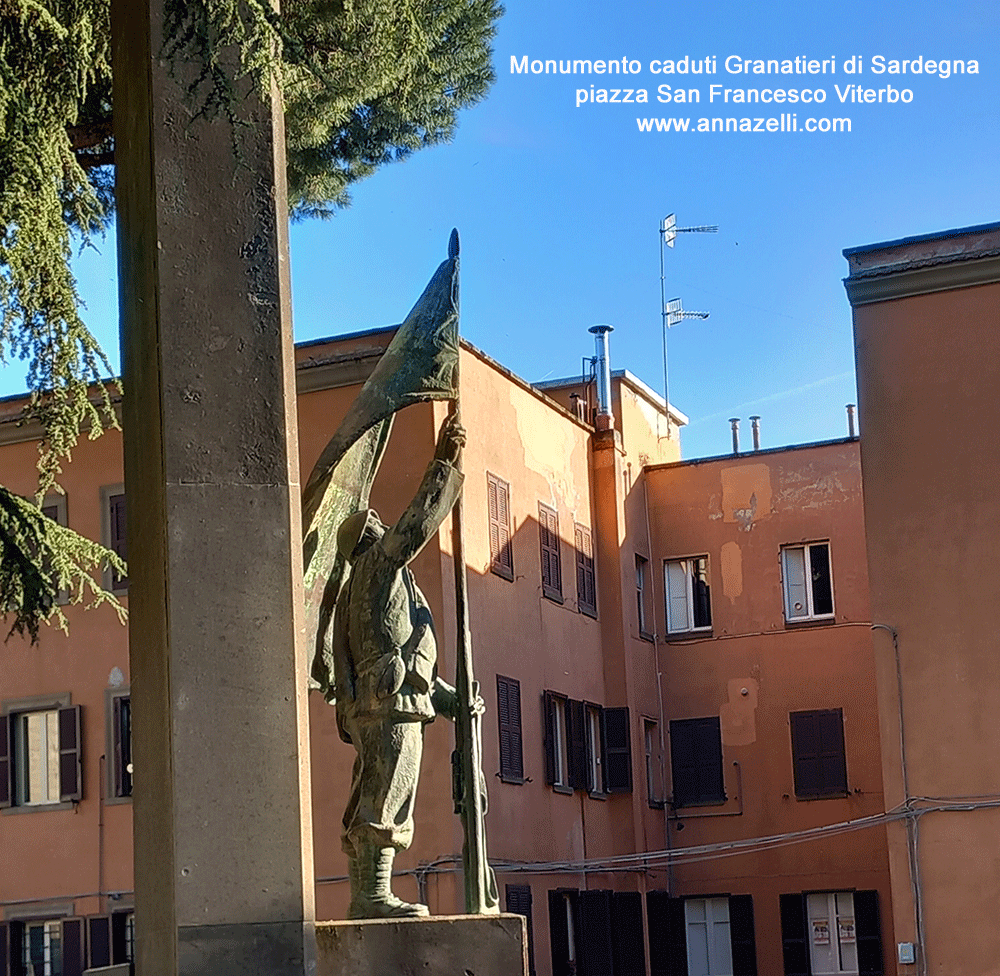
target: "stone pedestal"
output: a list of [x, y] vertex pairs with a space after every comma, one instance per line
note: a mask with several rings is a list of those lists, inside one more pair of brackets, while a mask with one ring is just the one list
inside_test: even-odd
[[506, 914], [489, 916], [442, 916], [418, 919], [319, 922], [316, 926], [317, 950], [317, 976], [476, 976], [527, 976], [527, 943], [525, 919], [521, 915]]

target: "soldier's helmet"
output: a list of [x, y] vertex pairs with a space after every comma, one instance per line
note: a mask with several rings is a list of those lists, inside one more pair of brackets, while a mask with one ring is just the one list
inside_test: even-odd
[[337, 541], [338, 550], [346, 560], [352, 561], [363, 541], [369, 545], [383, 535], [385, 531], [385, 527], [374, 510], [368, 509], [356, 512], [345, 519], [338, 530]]

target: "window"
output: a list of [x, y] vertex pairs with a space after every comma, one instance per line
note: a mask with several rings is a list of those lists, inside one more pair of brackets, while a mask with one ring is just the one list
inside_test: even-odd
[[80, 799], [82, 786], [81, 763], [80, 707], [50, 707], [11, 708], [0, 719], [0, 807], [21, 807], [51, 805]]
[[[65, 495], [54, 495], [45, 499], [41, 508], [41, 513], [59, 525], [64, 527], [68, 525], [67, 510], [67, 500]], [[69, 591], [65, 587], [58, 591], [56, 599], [57, 603], [63, 605], [69, 602]], [[51, 566], [46, 566], [46, 571], [51, 571]]]
[[880, 976], [884, 973], [878, 900], [878, 893], [873, 890], [784, 894], [780, 896], [781, 925], [786, 976], [831, 976], [835, 974], [857, 974], [861, 976]]
[[708, 575], [708, 561], [706, 556], [665, 561], [665, 578], [667, 618], [667, 633], [681, 633], [696, 630], [706, 630], [711, 628], [710, 589]]
[[641, 894], [637, 892], [600, 890], [568, 891], [564, 890], [549, 890], [549, 918], [553, 976], [646, 976]]
[[540, 551], [543, 595], [562, 603], [562, 585], [558, 515], [554, 510], [540, 503], [539, 510]]
[[499, 730], [500, 776], [503, 782], [524, 783], [520, 696], [520, 688], [517, 680], [497, 675], [497, 709]]
[[[126, 498], [123, 487], [119, 486], [101, 488], [103, 510], [104, 532], [105, 545], [123, 560], [127, 561], [126, 512]], [[105, 573], [105, 587], [115, 592], [125, 591], [128, 587], [128, 576], [121, 576], [109, 568]]]
[[661, 760], [662, 754], [660, 746], [658, 722], [648, 719], [643, 719], [645, 764], [648, 803], [651, 807], [662, 808], [663, 804], [662, 774]]
[[843, 727], [842, 709], [794, 712], [789, 715], [791, 734], [795, 795], [804, 799], [847, 795], [847, 784], [845, 745]]
[[130, 909], [103, 916], [92, 916], [87, 919], [88, 945], [88, 968], [97, 968], [128, 963], [134, 961], [134, 912]]
[[630, 731], [630, 713], [627, 707], [606, 708], [603, 709], [604, 725], [604, 787], [606, 792], [611, 793], [631, 792], [632, 788], [631, 740]]
[[781, 551], [786, 621], [794, 621], [832, 617], [834, 612], [831, 567], [828, 541], [804, 545], [784, 547]]
[[647, 638], [651, 637], [649, 630], [648, 623], [651, 618], [648, 605], [650, 597], [648, 586], [648, 559], [636, 553], [635, 558], [635, 579], [636, 591], [637, 619], [640, 635]]
[[671, 750], [671, 766], [673, 785], [673, 807], [679, 807], [722, 803], [726, 800], [723, 772], [720, 721], [718, 717], [671, 721], [669, 727]]
[[81, 976], [85, 963], [84, 957], [83, 920], [78, 918], [29, 919], [0, 923], [0, 947], [9, 950], [4, 953], [2, 972], [6, 973], [8, 960], [11, 965], [11, 972], [31, 976]]
[[514, 914], [519, 914], [525, 917], [526, 923], [528, 946], [529, 974], [535, 976], [535, 965], [533, 947], [533, 932], [532, 893], [530, 885], [517, 885], [507, 884], [505, 888], [506, 902], [506, 912]]
[[690, 976], [757, 976], [753, 905], [751, 895], [743, 895], [680, 899], [670, 897], [666, 891], [652, 891], [647, 894], [647, 913], [652, 973], [657, 974], [686, 973]]
[[121, 798], [132, 796], [132, 779], [133, 767], [132, 763], [131, 720], [131, 710], [130, 695], [114, 695], [111, 700], [112, 736], [113, 751], [110, 765], [111, 783], [111, 796]]
[[632, 791], [629, 713], [628, 708], [607, 708], [591, 703], [569, 699], [558, 693], [548, 691], [544, 694], [546, 781], [561, 793], [580, 789], [595, 794]]
[[586, 788], [591, 794], [603, 793], [602, 755], [603, 751], [603, 736], [602, 732], [603, 720], [602, 710], [599, 706], [589, 704], [585, 705], [586, 738]]
[[567, 741], [567, 698], [554, 692], [546, 691], [544, 697], [546, 782], [554, 787], [557, 791], [570, 792], [569, 781]]
[[491, 572], [513, 582], [514, 577], [511, 544], [510, 485], [493, 475], [487, 472], [488, 486], [488, 506], [491, 564]]
[[592, 536], [590, 529], [578, 524], [575, 527], [576, 569], [578, 610], [596, 618], [597, 613], [595, 571]]

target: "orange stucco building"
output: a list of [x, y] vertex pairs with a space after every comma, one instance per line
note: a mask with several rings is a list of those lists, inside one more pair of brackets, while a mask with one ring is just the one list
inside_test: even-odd
[[[487, 703], [482, 761], [491, 792], [487, 834], [504, 907], [529, 915], [534, 973], [545, 975], [890, 973], [894, 937], [889, 881], [858, 448], [855, 438], [690, 462], [680, 461], [679, 430], [685, 419], [628, 371], [612, 374], [611, 415], [598, 415], [582, 378], [532, 387], [466, 344], [461, 366], [466, 448], [465, 530], [476, 671]], [[0, 940], [0, 976], [13, 976], [46, 953], [51, 976], [128, 958], [132, 921], [128, 636], [112, 610], [68, 608], [70, 634], [48, 629], [34, 648], [14, 638], [0, 649]], [[397, 859], [396, 892], [441, 914], [459, 910], [461, 831], [451, 803], [451, 729], [440, 719], [427, 728], [413, 847]], [[300, 468], [308, 471], [392, 334], [377, 330], [298, 347]], [[317, 918], [343, 916], [348, 895], [339, 828], [354, 752], [338, 738], [333, 709], [313, 695], [311, 739]], [[123, 492], [120, 437], [114, 432], [76, 447], [55, 512], [82, 533], [115, 544]], [[371, 501], [384, 520], [395, 521], [416, 490], [447, 408], [427, 403], [400, 414]], [[454, 673], [452, 533], [448, 522], [412, 565], [437, 620], [441, 672]], [[19, 492], [33, 491], [37, 431], [14, 425], [21, 403], [0, 403], [0, 481]]]

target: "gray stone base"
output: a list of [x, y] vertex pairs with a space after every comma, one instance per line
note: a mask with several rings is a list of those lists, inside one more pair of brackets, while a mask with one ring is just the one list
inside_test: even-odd
[[322, 922], [316, 924], [318, 976], [474, 976], [527, 976], [526, 926], [523, 916], [513, 914], [489, 916], [433, 916], [428, 918]]

